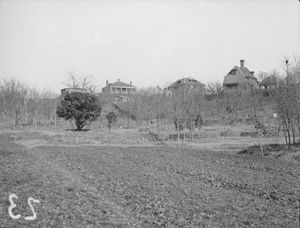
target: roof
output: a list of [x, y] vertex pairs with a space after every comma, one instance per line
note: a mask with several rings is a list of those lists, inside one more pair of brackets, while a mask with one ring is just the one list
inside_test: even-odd
[[74, 90], [80, 91], [78, 90], [82, 91], [86, 91], [89, 89], [83, 88], [65, 88], [61, 89], [61, 91], [70, 90], [76, 91]]
[[167, 88], [167, 89], [171, 89], [176, 88], [179, 86], [183, 85], [194, 86], [204, 87], [206, 85], [196, 80], [191, 77], [188, 78], [183, 78], [178, 80], [172, 84], [168, 87]]
[[254, 79], [257, 80], [257, 78], [249, 71], [247, 67], [243, 67], [245, 68], [241, 69], [245, 76], [245, 77], [249, 77]]
[[132, 85], [119, 81], [116, 82], [108, 84], [112, 86], [124, 87], [128, 87], [135, 88], [137, 87]]
[[276, 83], [276, 78], [274, 77], [270, 77], [270, 76], [265, 78], [258, 84], [261, 86], [265, 86], [276, 85], [277, 81]]
[[65, 89], [61, 89], [61, 94], [64, 95], [67, 93], [77, 93], [75, 92], [80, 93], [90, 93], [90, 91], [88, 89], [84, 88], [63, 88]]
[[[257, 81], [257, 78], [251, 74], [247, 67], [239, 68], [241, 67], [235, 66], [230, 71], [224, 78], [223, 84], [226, 85], [240, 84], [244, 83], [248, 83], [255, 84], [254, 82], [250, 82], [247, 78], [251, 78]], [[235, 75], [231, 74], [232, 70], [236, 70], [236, 74]]]

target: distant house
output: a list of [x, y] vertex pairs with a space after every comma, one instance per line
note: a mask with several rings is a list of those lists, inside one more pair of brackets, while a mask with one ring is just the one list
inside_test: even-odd
[[202, 83], [196, 80], [191, 77], [187, 77], [189, 78], [185, 78], [179, 79], [168, 87], [163, 90], [167, 93], [174, 92], [178, 89], [181, 88], [188, 88], [192, 89], [192, 88], [196, 89], [200, 89], [203, 90], [203, 96], [205, 92], [205, 84]]
[[258, 87], [258, 81], [256, 77], [254, 75], [254, 71], [249, 71], [247, 67], [244, 66], [244, 60], [240, 60], [240, 67], [236, 66], [232, 68], [228, 74], [224, 77], [223, 86], [226, 89], [234, 89], [239, 88], [243, 89], [256, 88]]
[[259, 85], [261, 89], [267, 89], [275, 87], [278, 83], [278, 79], [277, 81], [276, 77], [272, 76], [269, 76], [265, 78], [260, 82], [259, 81]]
[[65, 89], [61, 89], [61, 95], [63, 98], [66, 94], [71, 93], [78, 92], [85, 93], [89, 93], [89, 90], [84, 88], [63, 88]]
[[115, 101], [117, 102], [119, 101], [124, 102], [128, 101], [130, 95], [136, 93], [137, 91], [137, 87], [132, 85], [132, 82], [129, 84], [122, 82], [121, 82], [119, 78], [118, 81], [113, 83], [109, 83], [107, 79], [106, 84], [106, 86], [102, 88], [102, 93], [103, 97], [107, 98], [111, 98]]

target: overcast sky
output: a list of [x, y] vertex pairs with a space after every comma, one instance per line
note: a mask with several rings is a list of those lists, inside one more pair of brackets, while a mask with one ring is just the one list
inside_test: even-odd
[[285, 55], [300, 54], [300, 4], [298, 0], [278, 0], [260, 1], [256, 0], [214, 1], [204, 0], [184, 1], [158, 0], [150, 1], [132, 0], [124, 1], [44, 0], [0, 0], [0, 79], [14, 77], [41, 89], [46, 87], [58, 92], [65, 87], [62, 83], [70, 70], [79, 76], [86, 75], [93, 75], [95, 84], [101, 89], [107, 80], [114, 83], [118, 79], [129, 84], [130, 80], [134, 85], [139, 87], [158, 86], [163, 87], [167, 84], [183, 77], [192, 77], [204, 83], [211, 82], [218, 80], [222, 83], [224, 77], [232, 67], [240, 64], [240, 59], [244, 59], [246, 67], [251, 71], [270, 71], [275, 68], [280, 69], [281, 61]]

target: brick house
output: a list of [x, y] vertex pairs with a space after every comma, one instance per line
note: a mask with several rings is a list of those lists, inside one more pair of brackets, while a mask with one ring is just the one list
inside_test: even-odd
[[136, 93], [137, 91], [137, 87], [132, 85], [132, 82], [129, 84], [122, 82], [121, 82], [119, 78], [118, 81], [113, 83], [109, 83], [107, 79], [106, 84], [106, 86], [102, 88], [102, 96], [108, 99], [114, 99], [112, 100], [116, 102], [121, 101], [119, 102], [124, 102], [128, 101], [130, 95]]

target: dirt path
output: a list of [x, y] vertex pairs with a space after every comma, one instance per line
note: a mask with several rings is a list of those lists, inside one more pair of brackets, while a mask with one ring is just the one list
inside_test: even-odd
[[[141, 227], [129, 212], [109, 199], [105, 194], [99, 192], [94, 186], [89, 184], [79, 176], [65, 168], [59, 164], [48, 159], [43, 152], [34, 148], [25, 148], [13, 143], [2, 142], [0, 152], [0, 194], [0, 227], [6, 228], [11, 227], [96, 227]], [[13, 210], [14, 215], [20, 214], [21, 218], [15, 221], [9, 216], [8, 209], [11, 204], [9, 201], [9, 194], [15, 193], [20, 199], [14, 199], [14, 203], [17, 205]], [[38, 199], [40, 203], [34, 205], [34, 209], [37, 214], [37, 219], [33, 221], [25, 221], [25, 217], [33, 214], [27, 202], [28, 197]]]

